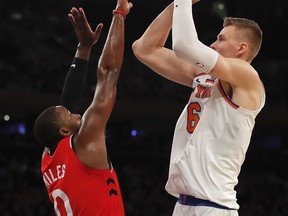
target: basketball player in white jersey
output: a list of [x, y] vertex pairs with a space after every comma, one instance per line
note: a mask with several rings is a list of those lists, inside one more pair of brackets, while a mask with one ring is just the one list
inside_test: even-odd
[[[225, 17], [222, 31], [218, 35], [216, 41], [209, 47], [200, 42], [197, 35], [192, 14], [192, 4], [199, 0], [175, 0], [160, 13], [146, 30], [140, 39], [134, 42], [132, 47], [135, 55], [139, 60], [162, 76], [177, 83], [191, 87], [193, 91], [177, 122], [174, 134], [170, 161], [169, 176], [166, 186], [167, 192], [179, 198], [174, 209], [173, 216], [237, 216], [239, 207], [237, 201], [235, 187], [238, 182], [238, 177], [248, 148], [256, 117], [263, 107], [265, 102], [265, 90], [257, 72], [251, 65], [252, 60], [256, 57], [260, 49], [262, 41], [262, 32], [257, 23], [249, 19], [230, 17]], [[172, 28], [172, 34], [173, 50], [163, 47]]]

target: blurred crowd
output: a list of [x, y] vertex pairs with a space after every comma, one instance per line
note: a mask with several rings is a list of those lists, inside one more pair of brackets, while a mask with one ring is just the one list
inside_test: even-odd
[[[80, 2], [76, 0], [57, 2], [57, 8], [50, 2], [40, 2], [35, 0], [23, 1], [18, 0], [12, 1], [5, 0], [1, 2], [0, 39], [1, 52], [0, 57], [0, 69], [1, 73], [0, 90], [17, 91], [59, 93], [62, 88], [64, 78], [73, 58], [77, 43], [74, 32], [67, 15], [72, 6], [80, 6], [84, 8], [92, 26], [96, 26], [100, 22], [104, 22], [104, 28], [98, 44], [94, 47], [89, 68], [87, 91], [93, 92], [95, 81], [95, 70], [100, 52], [103, 46], [111, 17], [112, 2], [106, 1], [91, 1]], [[250, 1], [248, 8], [243, 7], [246, 1], [237, 2], [232, 4], [228, 1], [221, 1], [226, 3], [227, 9], [225, 13], [229, 15], [229, 9], [234, 16], [240, 15], [255, 19], [263, 29], [264, 35], [263, 45], [260, 54], [253, 63], [258, 70], [266, 88], [268, 101], [267, 106], [275, 108], [282, 107], [286, 108], [288, 103], [288, 94], [283, 94], [286, 80], [281, 78], [288, 72], [287, 57], [288, 39], [278, 30], [285, 28], [288, 24], [282, 22], [288, 14], [283, 11], [287, 2], [283, 1], [271, 8], [268, 3], [261, 1], [261, 9], [258, 14], [253, 13], [257, 0], [253, 5]], [[173, 100], [180, 101], [186, 100], [187, 95], [182, 93], [188, 91], [161, 78], [137, 60], [132, 53], [131, 44], [141, 35], [152, 20], [163, 7], [160, 3], [154, 4], [153, 8], [149, 7], [150, 13], [144, 13], [149, 4], [144, 7], [143, 3], [135, 2], [135, 6], [127, 18], [126, 23], [126, 43], [124, 63], [119, 85], [119, 99], [128, 100], [169, 101]], [[215, 40], [218, 33], [222, 26], [222, 19], [213, 9], [213, 2], [207, 1], [197, 6], [195, 18], [199, 26], [199, 35], [204, 43], [209, 44]], [[208, 24], [213, 18], [213, 23], [218, 20], [219, 26]], [[95, 12], [94, 8], [102, 8]], [[138, 17], [142, 17], [141, 24]]]

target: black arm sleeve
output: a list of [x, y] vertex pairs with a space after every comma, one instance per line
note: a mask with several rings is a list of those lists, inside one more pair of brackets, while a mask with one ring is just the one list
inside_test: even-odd
[[86, 60], [80, 59], [78, 58], [74, 58], [68, 73], [65, 80], [62, 92], [60, 101], [60, 105], [64, 106], [65, 107], [72, 113], [78, 113], [79, 111], [84, 92], [86, 83], [86, 78], [88, 65], [88, 61]]

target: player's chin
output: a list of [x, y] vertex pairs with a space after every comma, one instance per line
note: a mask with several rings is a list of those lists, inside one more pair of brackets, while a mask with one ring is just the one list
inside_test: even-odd
[[81, 121], [77, 121], [77, 124], [74, 124], [73, 127], [72, 132], [73, 130], [73, 134], [78, 133], [80, 129], [81, 125]]
[[82, 123], [81, 118], [78, 122], [77, 133], [79, 131], [82, 125]]

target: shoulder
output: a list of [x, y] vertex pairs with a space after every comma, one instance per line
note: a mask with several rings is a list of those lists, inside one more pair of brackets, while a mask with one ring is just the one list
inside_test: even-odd
[[48, 152], [49, 154], [49, 148], [47, 148], [45, 147], [42, 154], [42, 159]]
[[255, 84], [256, 83], [261, 83], [258, 73], [252, 65], [248, 62], [239, 58], [226, 58], [222, 56], [219, 55], [219, 59], [218, 59], [217, 63], [211, 72], [212, 75], [218, 78], [223, 81], [230, 83], [232, 86], [239, 87], [247, 87]]

